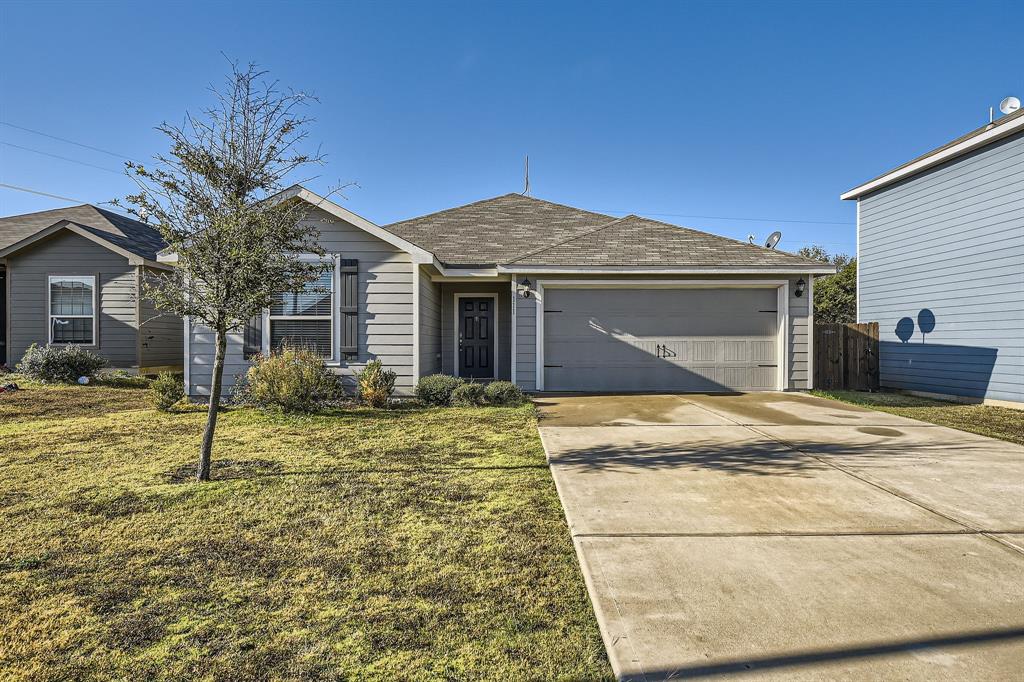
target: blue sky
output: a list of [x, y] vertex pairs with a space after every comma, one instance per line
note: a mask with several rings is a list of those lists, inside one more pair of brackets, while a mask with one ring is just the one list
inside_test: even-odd
[[[1024, 97], [1023, 3], [586, 3], [312, 2], [273, 3], [9, 2], [0, 3], [0, 123], [0, 169], [0, 182], [97, 203], [129, 192], [118, 155], [145, 160], [166, 146], [152, 126], [210, 102], [206, 86], [224, 76], [227, 56], [261, 64], [284, 84], [319, 95], [311, 137], [329, 157], [309, 186], [316, 191], [354, 180], [345, 206], [380, 224], [522, 189], [523, 156], [530, 155], [533, 196], [618, 215], [631, 212], [743, 239], [783, 230], [782, 248], [793, 250], [811, 242], [853, 252], [855, 206], [838, 200], [838, 193], [988, 121], [988, 108], [1010, 93]], [[61, 201], [0, 188], [0, 216], [64, 206]], [[22, 130], [27, 128], [111, 152], [99, 152]]]

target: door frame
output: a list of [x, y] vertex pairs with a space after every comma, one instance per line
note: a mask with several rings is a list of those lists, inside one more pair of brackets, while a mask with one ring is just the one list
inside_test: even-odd
[[[493, 341], [492, 372], [491, 380], [496, 380], [499, 375], [498, 367], [499, 349], [499, 340], [497, 332], [498, 322], [498, 300], [499, 294], [494, 292], [471, 293], [467, 292], [453, 294], [454, 298], [453, 309], [453, 376], [459, 377], [460, 354], [459, 349], [459, 331], [461, 319], [460, 298], [489, 298], [493, 300], [492, 328], [491, 332]], [[476, 377], [480, 379], [487, 379], [487, 377]]]
[[596, 280], [537, 280], [536, 291], [535, 387], [538, 392], [544, 391], [544, 347], [545, 343], [544, 326], [544, 288], [610, 289], [614, 288], [637, 289], [684, 289], [777, 288], [777, 342], [778, 366], [776, 390], [786, 391], [788, 373], [789, 279], [771, 280], [662, 280], [640, 279]]

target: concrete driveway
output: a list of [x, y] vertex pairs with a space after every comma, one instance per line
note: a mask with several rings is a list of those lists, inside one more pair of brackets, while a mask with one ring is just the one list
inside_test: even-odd
[[542, 436], [613, 668], [621, 679], [646, 680], [723, 676], [793, 679], [1021, 679], [1024, 666], [1024, 447], [801, 394], [758, 393], [734, 395], [662, 395], [547, 397], [539, 399]]

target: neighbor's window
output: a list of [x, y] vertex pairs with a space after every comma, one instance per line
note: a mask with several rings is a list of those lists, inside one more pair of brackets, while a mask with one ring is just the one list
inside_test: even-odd
[[325, 358], [331, 358], [333, 349], [334, 275], [332, 268], [328, 268], [314, 281], [307, 284], [302, 291], [279, 295], [275, 304], [271, 306], [269, 313], [269, 325], [270, 347], [273, 351], [285, 345], [312, 349]]
[[95, 276], [49, 276], [49, 316], [50, 342], [57, 344], [75, 344], [92, 345], [95, 341]]

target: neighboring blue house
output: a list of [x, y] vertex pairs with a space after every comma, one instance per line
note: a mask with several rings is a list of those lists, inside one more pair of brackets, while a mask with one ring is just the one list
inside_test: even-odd
[[880, 322], [880, 378], [882, 386], [929, 394], [1024, 405], [1024, 113], [1024, 109], [999, 119], [841, 195], [842, 200], [857, 200], [858, 248], [858, 322]]

